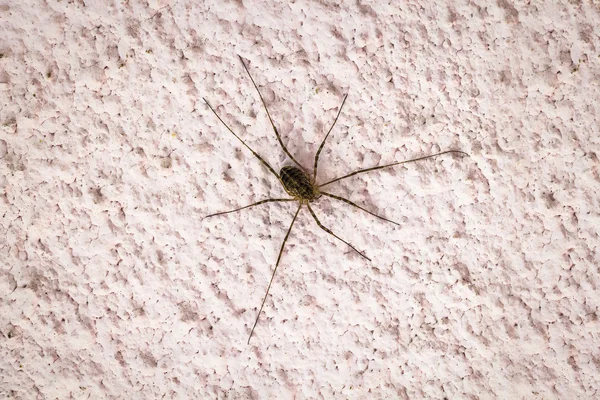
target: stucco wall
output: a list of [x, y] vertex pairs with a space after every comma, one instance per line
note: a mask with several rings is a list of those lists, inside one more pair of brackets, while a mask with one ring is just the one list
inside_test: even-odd
[[[278, 398], [543, 399], [597, 399], [600, 382], [599, 304], [600, 114], [600, 5], [594, 1], [530, 2], [493, 1], [401, 2], [134, 1], [4, 1], [0, 8], [0, 397], [28, 399]], [[204, 216], [272, 197], [287, 197], [276, 178], [224, 128], [201, 99], [205, 97], [229, 125], [277, 170], [288, 164], [238, 56], [243, 56], [291, 153], [307, 170], [346, 93], [350, 96], [320, 158], [319, 183], [356, 170], [454, 148], [469, 153], [468, 158], [450, 155], [350, 177], [326, 188], [401, 224], [397, 227], [327, 197], [312, 204], [322, 223], [369, 256], [370, 263], [319, 228], [304, 206], [291, 233], [266, 305], [250, 345], [245, 344], [296, 206], [292, 203], [266, 205], [205, 220]]]

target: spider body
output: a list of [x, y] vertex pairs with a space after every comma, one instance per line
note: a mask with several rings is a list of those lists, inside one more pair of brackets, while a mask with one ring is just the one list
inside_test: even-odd
[[333, 183], [350, 177], [359, 174], [426, 159], [449, 153], [468, 155], [460, 150], [448, 150], [404, 161], [358, 170], [323, 183], [317, 183], [317, 172], [319, 157], [327, 139], [339, 117], [347, 96], [345, 95], [333, 123], [324, 138], [315, 156], [314, 160], [312, 176], [307, 175], [306, 170], [293, 156], [286, 147], [271, 117], [265, 102], [259, 90], [242, 58], [240, 57], [241, 62], [257, 91], [281, 148], [296, 166], [286, 166], [280, 169], [280, 174], [276, 173], [275, 169], [250, 147], [223, 121], [219, 115], [206, 99], [203, 99], [213, 113], [232, 135], [236, 137], [280, 182], [285, 190], [292, 198], [269, 198], [229, 211], [220, 212], [206, 216], [206, 218], [227, 214], [263, 204], [274, 202], [282, 203], [289, 202], [297, 202], [298, 206], [290, 225], [281, 245], [275, 266], [253, 326], [248, 339], [249, 343], [260, 317], [282, 256], [284, 247], [300, 210], [305, 206], [318, 226], [327, 233], [348, 246], [364, 259], [371, 261], [366, 255], [357, 249], [351, 244], [335, 234], [332, 230], [322, 225], [310, 204], [324, 196], [338, 200], [372, 215], [382, 220], [398, 225], [397, 223], [374, 213], [342, 197], [326, 192], [322, 188]]
[[320, 194], [318, 188], [311, 181], [304, 171], [294, 166], [286, 166], [281, 169], [280, 174], [281, 181], [287, 193], [302, 202], [310, 202], [319, 198]]

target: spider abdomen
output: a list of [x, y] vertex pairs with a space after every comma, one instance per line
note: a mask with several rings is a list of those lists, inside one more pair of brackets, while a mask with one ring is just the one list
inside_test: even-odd
[[306, 200], [310, 201], [315, 200], [318, 196], [318, 191], [304, 172], [298, 168], [293, 166], [285, 166], [280, 171], [280, 177], [285, 190], [291, 195], [301, 200]]

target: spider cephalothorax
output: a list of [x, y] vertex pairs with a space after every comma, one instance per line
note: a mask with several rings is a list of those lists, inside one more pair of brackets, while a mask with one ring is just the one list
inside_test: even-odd
[[339, 116], [348, 95], [344, 96], [336, 117], [324, 138], [315, 156], [312, 179], [304, 172], [305, 168], [293, 157], [284, 144], [271, 117], [264, 100], [258, 88], [241, 57], [242, 64], [258, 93], [281, 148], [296, 166], [286, 166], [281, 169], [279, 176], [268, 163], [242, 140], [221, 118], [205, 98], [203, 99], [211, 110], [221, 122], [282, 184], [285, 190], [293, 198], [275, 198], [267, 199], [233, 210], [208, 215], [206, 218], [231, 213], [270, 202], [290, 202], [297, 201], [299, 204], [281, 246], [275, 266], [264, 297], [248, 339], [249, 343], [262, 311], [281, 258], [283, 250], [292, 228], [301, 208], [305, 205], [318, 226], [326, 232], [347, 245], [365, 259], [370, 260], [365, 254], [356, 249], [353, 245], [339, 237], [328, 228], [321, 224], [310, 204], [319, 199], [323, 195], [341, 201], [383, 220], [399, 225], [399, 224], [369, 211], [345, 198], [320, 190], [325, 186], [341, 180], [358, 174], [421, 160], [449, 153], [454, 153], [466, 155], [466, 153], [456, 150], [449, 150], [404, 161], [362, 169], [320, 184], [317, 183], [317, 172], [319, 156], [327, 139]]
[[318, 189], [311, 181], [304, 171], [294, 166], [284, 166], [280, 172], [280, 178], [286, 192], [300, 201], [310, 202], [320, 198], [320, 193]]

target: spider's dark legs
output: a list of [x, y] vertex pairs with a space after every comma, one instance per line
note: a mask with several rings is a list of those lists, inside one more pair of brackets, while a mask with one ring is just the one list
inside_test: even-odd
[[298, 163], [288, 150], [284, 144], [278, 131], [271, 117], [265, 102], [256, 83], [255, 82], [241, 56], [238, 56], [243, 66], [247, 73], [255, 88], [258, 93], [271, 125], [275, 133], [279, 143], [283, 150], [287, 155], [300, 169], [304, 169], [302, 165]]
[[400, 224], [378, 215], [365, 209], [362, 207], [342, 197], [321, 191], [319, 193], [325, 196], [327, 196], [344, 202], [348, 204], [366, 212], [376, 217], [385, 221], [390, 222], [396, 225], [400, 226]]
[[316, 183], [318, 163], [318, 161], [320, 154], [329, 135], [336, 123], [340, 115], [348, 95], [346, 94], [343, 98], [342, 102], [340, 106], [337, 114], [330, 128], [319, 147], [319, 148], [315, 156], [313, 170], [313, 178], [311, 182]]
[[228, 211], [215, 213], [210, 215], [205, 216], [204, 218], [209, 218], [215, 216], [222, 215], [239, 211], [244, 209], [263, 204], [271, 202], [283, 202], [296, 201], [296, 199], [266, 199], [240, 208]]
[[308, 203], [306, 203], [307, 206], [313, 218], [319, 227], [329, 234], [333, 236], [347, 245], [355, 251], [361, 256], [370, 261], [372, 260], [359, 251], [352, 245], [339, 237], [335, 234], [329, 229], [322, 225], [321, 223], [312, 209]]
[[287, 233], [284, 239], [280, 249], [274, 270], [261, 305], [254, 324], [250, 333], [248, 340], [249, 345], [251, 338], [259, 320], [262, 311], [267, 297], [269, 293], [272, 284], [282, 255], [285, 244], [289, 236], [292, 229], [294, 223], [301, 208], [303, 203], [301, 202], [294, 216]]
[[252, 154], [268, 168], [270, 172], [276, 176], [279, 181], [280, 178], [276, 171], [259, 155], [251, 148], [236, 134], [233, 131], [222, 119], [217, 113], [207, 100], [204, 97], [203, 99], [210, 109], [224, 126], [249, 150], [253, 153]]
[[332, 180], [322, 184], [318, 185], [319, 188], [349, 177], [362, 173], [376, 170], [394, 166], [427, 159], [439, 156], [444, 154], [451, 153], [456, 153], [468, 156], [468, 154], [464, 152], [457, 150], [449, 150], [442, 152], [408, 160], [391, 164], [364, 169], [356, 171], [338, 178]]

